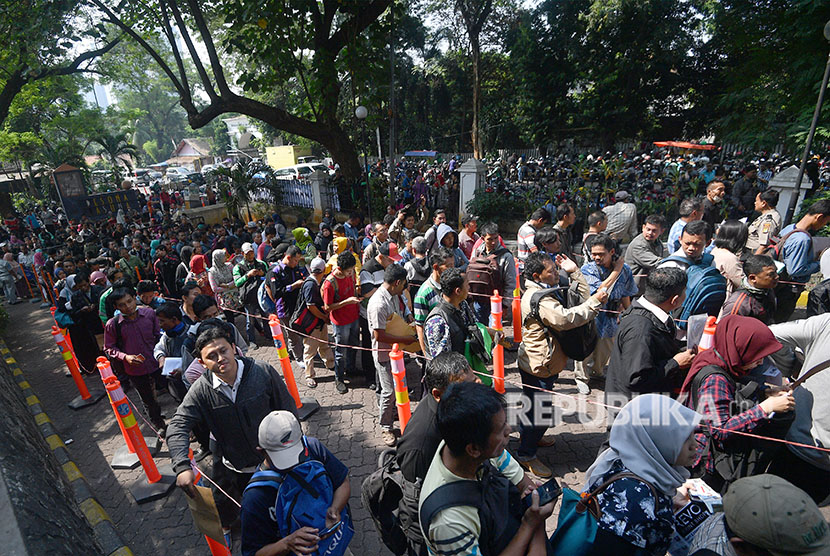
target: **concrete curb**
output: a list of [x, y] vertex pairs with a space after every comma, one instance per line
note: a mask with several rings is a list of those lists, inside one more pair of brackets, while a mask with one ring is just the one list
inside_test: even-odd
[[38, 398], [24, 376], [22, 371], [4, 341], [0, 338], [0, 353], [11, 369], [15, 381], [20, 388], [30, 412], [43, 437], [69, 481], [78, 504], [104, 550], [106, 556], [133, 556], [133, 552], [124, 543], [111, 519], [96, 498], [78, 467], [71, 459], [64, 443], [58, 434], [50, 419], [43, 409]]

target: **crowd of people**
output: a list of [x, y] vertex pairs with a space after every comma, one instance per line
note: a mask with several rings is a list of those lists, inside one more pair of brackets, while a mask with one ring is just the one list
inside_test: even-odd
[[[136, 388], [152, 425], [166, 437], [179, 487], [192, 494], [191, 441], [196, 461], [212, 454], [217, 509], [230, 547], [231, 528], [241, 514], [241, 541], [244, 554], [345, 553], [350, 535], [348, 469], [316, 439], [304, 437], [284, 378], [269, 365], [247, 355], [255, 345], [273, 342], [266, 318], [275, 313], [282, 323], [289, 356], [302, 371], [305, 388], [316, 389], [321, 373], [331, 373], [337, 393], [365, 387], [377, 392], [377, 435], [394, 453], [404, 487], [399, 516], [408, 554], [559, 554], [573, 543], [564, 499], [557, 532], [548, 539], [545, 523], [556, 501], [541, 498], [540, 482], [554, 475], [544, 459], [554, 453], [556, 437], [540, 416], [562, 386], [561, 371], [572, 367], [578, 392], [586, 395], [602, 384], [604, 398], [589, 398], [608, 409], [608, 436], [581, 489], [594, 517], [595, 536], [583, 539], [579, 554], [664, 554], [672, 546], [677, 511], [690, 501], [690, 476], [723, 495], [723, 508], [698, 529], [688, 554], [827, 553], [830, 533], [816, 506], [830, 494], [829, 376], [816, 371], [826, 360], [830, 263], [814, 253], [812, 236], [830, 222], [830, 201], [815, 201], [797, 221], [783, 228], [775, 190], [763, 186], [750, 167], [734, 185], [711, 175], [704, 196], [678, 200], [679, 220], [669, 224], [661, 214], [640, 215], [629, 191], [620, 188], [603, 209], [587, 215], [587, 230], [576, 230], [576, 209], [568, 202], [537, 208], [512, 237], [495, 224], [465, 214], [458, 229], [414, 184], [411, 202], [389, 208], [382, 219], [366, 223], [358, 212], [340, 222], [330, 210], [313, 230], [300, 220], [289, 227], [278, 214], [245, 223], [234, 217], [209, 226], [160, 205], [154, 214], [116, 214], [111, 220], [68, 222], [60, 211], [46, 208], [6, 222], [0, 233], [4, 254], [0, 267], [5, 302], [15, 304], [21, 296], [39, 297], [55, 307], [55, 322], [67, 329], [82, 370], [95, 374], [97, 356], [106, 355], [125, 388]], [[504, 398], [495, 391], [489, 365], [495, 344], [516, 352], [524, 415], [513, 423]], [[410, 382], [410, 395], [418, 404], [403, 434], [398, 420], [390, 351], [395, 343], [405, 350], [407, 368], [423, 380]], [[501, 292], [504, 324], [510, 324], [513, 295], [521, 297], [521, 343], [506, 338], [491, 313], [493, 291]], [[806, 320], [790, 320], [813, 275], [826, 268], [829, 274], [810, 291]], [[169, 421], [162, 413], [157, 395], [168, 392], [180, 405]], [[303, 498], [322, 475], [323, 503]], [[280, 512], [297, 504], [310, 509], [301, 518]], [[520, 444], [514, 454], [506, 449], [514, 425]], [[771, 535], [770, 523], [787, 531]]]

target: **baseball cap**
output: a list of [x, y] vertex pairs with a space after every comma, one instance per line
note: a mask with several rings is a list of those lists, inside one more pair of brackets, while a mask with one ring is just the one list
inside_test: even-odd
[[393, 260], [397, 262], [402, 260], [402, 256], [399, 255], [398, 250], [397, 244], [393, 242], [388, 242], [380, 245], [379, 250], [380, 254], [387, 256]]
[[273, 411], [263, 418], [258, 429], [258, 441], [261, 448], [266, 451], [271, 462], [276, 468], [281, 470], [288, 469], [300, 463], [301, 457], [306, 451], [301, 427], [299, 422], [293, 414], [287, 411]]
[[106, 281], [106, 276], [103, 272], [99, 271], [95, 271], [90, 274], [90, 283], [94, 283], [97, 281], [102, 279]]
[[311, 273], [316, 274], [324, 273], [326, 266], [326, 262], [322, 259], [316, 256], [311, 262], [309, 266]]
[[246, 242], [242, 244], [241, 249], [243, 253], [251, 252], [254, 251], [253, 245], [249, 242]]
[[628, 199], [630, 196], [628, 192], [626, 191], [618, 191], [615, 195], [615, 200], [619, 201]]
[[772, 555], [796, 554], [830, 555], [830, 528], [815, 503], [807, 493], [782, 478], [769, 473], [740, 479], [733, 483], [723, 498], [724, 512], [728, 526], [740, 538], [754, 545], [769, 550]]

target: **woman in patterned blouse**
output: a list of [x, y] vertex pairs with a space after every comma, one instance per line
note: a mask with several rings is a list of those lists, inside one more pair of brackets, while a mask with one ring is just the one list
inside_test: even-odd
[[691, 475], [687, 469], [694, 462], [696, 445], [694, 432], [701, 418], [699, 414], [666, 396], [655, 394], [646, 394], [635, 398], [623, 407], [615, 419], [609, 438], [610, 447], [602, 452], [587, 472], [585, 491], [589, 493], [619, 473], [632, 473], [638, 477], [617, 478], [596, 497], [599, 509], [598, 530], [591, 554], [638, 555], [662, 555], [667, 552], [674, 529], [674, 515], [673, 498], [678, 495], [678, 504], [682, 506], [677, 490]]

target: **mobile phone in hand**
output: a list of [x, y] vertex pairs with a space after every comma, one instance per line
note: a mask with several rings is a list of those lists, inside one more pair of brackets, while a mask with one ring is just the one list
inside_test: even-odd
[[[562, 492], [561, 486], [558, 483], [555, 478], [551, 478], [545, 483], [536, 489], [539, 495], [539, 506], [542, 506], [554, 500], [560, 496]], [[530, 508], [532, 504], [532, 492], [522, 498], [525, 508]]]
[[338, 521], [330, 527], [319, 533], [318, 535], [320, 538], [324, 538], [331, 534], [339, 528], [342, 524], [342, 520], [341, 520], [339, 521]]

